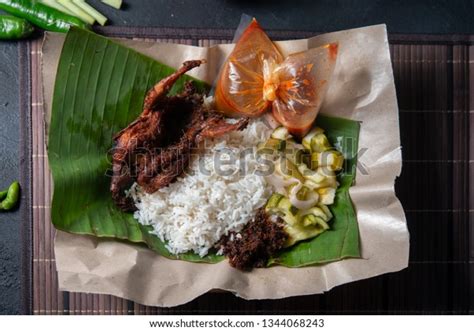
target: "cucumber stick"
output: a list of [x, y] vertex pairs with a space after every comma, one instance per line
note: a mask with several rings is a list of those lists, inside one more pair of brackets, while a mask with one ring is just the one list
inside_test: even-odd
[[121, 9], [120, 8], [122, 4], [122, 0], [101, 0], [101, 2], [117, 9]]
[[58, 10], [69, 15], [75, 16], [75, 14], [65, 7], [57, 2], [56, 0], [41, 0], [40, 2], [47, 6]]
[[107, 17], [106, 17], [94, 8], [88, 4], [85, 0], [72, 0], [75, 5], [94, 18], [100, 25], [104, 26], [107, 21]]
[[74, 16], [78, 17], [80, 19], [89, 24], [94, 24], [95, 20], [93, 17], [77, 6], [71, 1], [73, 0], [57, 0], [58, 3], [65, 7], [72, 12], [73, 12]]

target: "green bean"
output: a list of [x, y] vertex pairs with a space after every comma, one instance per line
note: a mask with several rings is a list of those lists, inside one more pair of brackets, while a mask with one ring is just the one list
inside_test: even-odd
[[9, 186], [6, 197], [5, 198], [1, 203], [0, 201], [0, 210], [10, 210], [14, 208], [16, 206], [20, 196], [20, 187], [19, 183], [16, 181]]

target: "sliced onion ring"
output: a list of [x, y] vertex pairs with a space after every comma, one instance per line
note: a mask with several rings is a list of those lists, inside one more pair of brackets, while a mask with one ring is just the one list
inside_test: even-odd
[[286, 195], [286, 191], [285, 188], [293, 184], [297, 184], [301, 182], [299, 180], [295, 178], [285, 179], [277, 174], [273, 174], [266, 177], [267, 182], [271, 184], [275, 189], [276, 192], [281, 194]]
[[290, 190], [289, 199], [292, 205], [299, 209], [307, 209], [313, 207], [318, 201], [319, 197], [317, 193], [312, 190], [310, 191], [309, 195], [309, 199], [305, 200], [298, 200], [297, 195], [298, 191], [302, 188], [303, 184], [299, 182], [297, 185], [296, 185]]

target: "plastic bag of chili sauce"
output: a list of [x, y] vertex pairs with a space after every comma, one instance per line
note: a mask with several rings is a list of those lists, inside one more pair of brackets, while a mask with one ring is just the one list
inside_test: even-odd
[[335, 65], [338, 49], [337, 43], [332, 43], [306, 51], [290, 55], [285, 59], [274, 43], [269, 38], [254, 18], [243, 32], [220, 72], [215, 89], [215, 101], [217, 109], [229, 116], [238, 116], [258, 117], [271, 108], [276, 120], [289, 129], [294, 135], [303, 136], [310, 128], [318, 113], [329, 84]]

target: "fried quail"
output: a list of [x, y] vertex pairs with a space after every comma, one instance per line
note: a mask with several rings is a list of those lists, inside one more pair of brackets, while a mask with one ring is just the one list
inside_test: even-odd
[[124, 211], [132, 211], [136, 210], [133, 199], [125, 193], [135, 181], [148, 193], [152, 193], [168, 185], [184, 172], [191, 159], [191, 154], [204, 139], [218, 137], [231, 131], [244, 129], [248, 123], [248, 118], [243, 118], [233, 123], [228, 123], [223, 115], [208, 109], [203, 105], [204, 99], [203, 94], [198, 93], [191, 82], [187, 82], [182, 93], [172, 96], [167, 95], [178, 79], [186, 72], [206, 62], [202, 60], [186, 61], [176, 72], [160, 81], [146, 94], [143, 111], [139, 117], [125, 128], [115, 135], [112, 153], [112, 177], [110, 189], [115, 204]]

